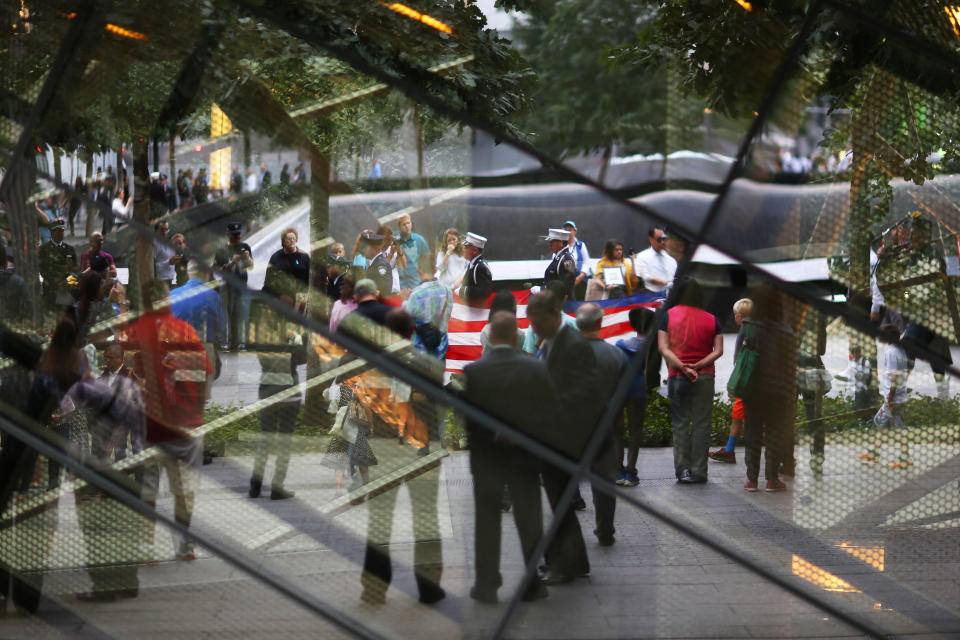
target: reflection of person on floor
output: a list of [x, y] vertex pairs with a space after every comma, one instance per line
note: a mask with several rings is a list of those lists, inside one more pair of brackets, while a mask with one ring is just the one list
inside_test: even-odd
[[[87, 551], [88, 569], [93, 589], [78, 595], [79, 600], [103, 602], [138, 596], [137, 563], [140, 559], [138, 546], [141, 518], [132, 510], [89, 485], [84, 485], [75, 491], [78, 518]], [[131, 453], [141, 453], [146, 427], [141, 390], [133, 378], [123, 375], [113, 375], [81, 381], [72, 386], [67, 397], [77, 411], [85, 411], [90, 450], [80, 450], [81, 459], [89, 468], [103, 468], [125, 457], [128, 440]], [[111, 345], [115, 354], [120, 345]]]
[[[508, 437], [496, 436], [484, 427], [468, 421], [467, 426], [470, 437], [470, 465], [474, 480], [475, 518], [475, 582], [470, 592], [471, 598], [486, 603], [497, 603], [497, 590], [502, 583], [500, 571], [501, 519], [501, 500], [504, 487], [509, 487], [514, 507], [513, 513], [523, 552], [524, 561], [529, 564], [542, 531], [542, 516], [537, 459], [527, 451], [510, 443]], [[557, 398], [544, 362], [523, 355], [517, 348], [517, 323], [515, 315], [509, 311], [498, 311], [491, 317], [489, 333], [490, 348], [483, 357], [465, 368], [466, 384], [465, 399], [529, 436], [542, 439], [554, 425], [550, 409], [557, 406]], [[537, 577], [523, 595], [523, 600], [536, 600], [547, 596], [547, 589]]]
[[889, 342], [883, 352], [881, 365], [880, 388], [883, 404], [873, 420], [877, 428], [873, 448], [857, 457], [867, 463], [878, 463], [886, 430], [894, 429], [893, 439], [895, 443], [899, 441], [901, 452], [900, 458], [890, 462], [889, 466], [896, 468], [905, 468], [913, 465], [909, 452], [909, 447], [905, 423], [903, 418], [907, 395], [906, 383], [909, 372], [909, 364], [907, 354], [897, 342], [900, 333], [895, 325], [885, 324], [880, 327], [881, 339]]
[[[830, 375], [823, 364], [822, 357], [826, 352], [826, 317], [810, 307], [804, 311], [799, 333], [798, 366], [798, 391], [801, 395], [809, 431], [813, 436], [810, 448], [810, 463], [812, 471], [817, 475], [821, 474], [824, 461], [825, 428], [823, 418], [823, 398], [831, 389]], [[793, 475], [789, 464], [791, 458], [784, 461], [784, 475]]]
[[[18, 608], [31, 612], [36, 612], [42, 590], [46, 560], [52, 544], [58, 521], [58, 499], [44, 504], [35, 515], [25, 516], [8, 529], [0, 532], [3, 536], [0, 560], [0, 597], [12, 596], [13, 602]], [[22, 410], [32, 421], [30, 426], [34, 429], [50, 424], [66, 390], [83, 377], [83, 356], [77, 344], [77, 330], [72, 320], [64, 318], [57, 325], [50, 343], [35, 366], [33, 381], [23, 401]], [[7, 436], [0, 454], [0, 512], [5, 511], [14, 494], [25, 492], [30, 486], [38, 460], [37, 452], [12, 436]], [[52, 489], [59, 485], [60, 465], [47, 461]]]
[[[255, 346], [261, 371], [258, 398], [265, 399], [299, 386], [297, 366], [306, 362], [306, 349], [301, 336], [296, 331], [297, 325], [286, 321], [265, 303], [258, 306], [259, 317], [255, 327]], [[275, 400], [260, 410], [259, 420], [261, 431], [254, 457], [254, 463], [248, 495], [254, 499], [260, 495], [267, 459], [272, 454], [276, 455], [270, 495], [271, 500], [289, 499], [295, 493], [284, 488], [291, 452], [292, 434], [296, 427], [301, 403], [299, 391], [280, 400]]]
[[793, 454], [787, 450], [793, 441], [796, 388], [796, 373], [797, 351], [796, 336], [784, 316], [784, 295], [772, 285], [765, 283], [759, 286], [752, 298], [754, 305], [751, 318], [748, 322], [752, 328], [751, 347], [757, 351], [757, 363], [750, 397], [745, 399], [745, 459], [747, 470], [747, 480], [743, 488], [750, 492], [757, 492], [761, 453], [765, 446], [765, 462], [766, 492], [786, 491], [787, 487], [779, 478], [782, 462]]
[[[144, 284], [142, 290], [145, 311], [139, 320], [125, 329], [120, 336], [125, 349], [138, 352], [136, 373], [144, 382], [144, 396], [147, 418], [147, 443], [157, 448], [156, 462], [143, 469], [143, 501], [155, 509], [161, 468], [166, 469], [170, 487], [175, 499], [175, 520], [186, 528], [190, 526], [194, 502], [194, 493], [203, 457], [203, 438], [194, 432], [203, 424], [206, 379], [213, 369], [198, 335], [190, 324], [173, 316], [170, 311], [169, 290], [165, 282], [154, 280]], [[185, 536], [181, 540], [176, 556], [182, 560], [195, 560], [196, 556], [192, 540]], [[145, 544], [152, 547], [155, 522], [148, 521]], [[150, 548], [142, 552], [150, 555]]]
[[[437, 502], [440, 468], [439, 459], [424, 465], [417, 459], [428, 453], [430, 440], [439, 440], [439, 414], [435, 404], [420, 394], [411, 394], [412, 415], [418, 428], [412, 433], [407, 433], [388, 461], [383, 456], [376, 468], [378, 478], [406, 467], [410, 470], [398, 480], [370, 494], [367, 501], [368, 516], [367, 541], [362, 579], [363, 588], [362, 599], [369, 603], [382, 603], [392, 579], [390, 547], [394, 506], [401, 484], [406, 484], [410, 495], [414, 535], [414, 572], [421, 603], [432, 604], [444, 598], [446, 593], [440, 586], [442, 570], [442, 547], [437, 518]], [[411, 350], [402, 354], [408, 366], [439, 383], [442, 378], [443, 361]], [[392, 437], [396, 437], [399, 428], [410, 429], [410, 421], [400, 422], [386, 410], [381, 418], [379, 408], [388, 409], [382, 402], [373, 401], [374, 423], [380, 425]], [[413, 320], [406, 311], [395, 309], [383, 320], [387, 326], [403, 328], [402, 339], [409, 339], [413, 331]], [[376, 483], [377, 477], [370, 477]]]

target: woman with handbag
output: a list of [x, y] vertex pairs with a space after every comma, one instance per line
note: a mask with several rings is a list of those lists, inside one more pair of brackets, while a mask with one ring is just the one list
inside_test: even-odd
[[345, 471], [352, 477], [359, 470], [360, 480], [355, 480], [352, 485], [361, 486], [369, 481], [369, 467], [377, 465], [378, 461], [368, 441], [371, 431], [370, 427], [372, 419], [368, 409], [363, 406], [358, 395], [362, 394], [359, 387], [359, 378], [355, 377], [340, 384], [330, 385], [330, 405], [336, 403], [337, 409], [334, 424], [330, 431], [331, 439], [321, 461], [322, 465], [333, 469], [335, 473], [336, 489], [339, 493], [343, 488], [343, 479]]

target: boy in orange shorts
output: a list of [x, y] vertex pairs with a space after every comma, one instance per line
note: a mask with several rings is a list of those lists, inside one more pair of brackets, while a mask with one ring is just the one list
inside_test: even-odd
[[[736, 464], [735, 448], [738, 438], [742, 436], [745, 413], [743, 400], [739, 398], [733, 398], [732, 418], [729, 438], [725, 447], [708, 453], [708, 457], [712, 460], [730, 464]], [[738, 300], [733, 306], [734, 317], [739, 329], [734, 354], [734, 363], [741, 346], [745, 339], [745, 329], [743, 325], [743, 320], [749, 317], [752, 311], [752, 301], [747, 298]]]

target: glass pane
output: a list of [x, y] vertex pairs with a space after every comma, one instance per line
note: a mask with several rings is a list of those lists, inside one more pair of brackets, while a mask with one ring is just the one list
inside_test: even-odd
[[[915, 76], [880, 58], [858, 69], [863, 106], [829, 110], [836, 44], [825, 36], [789, 77], [732, 187], [717, 195], [798, 26], [738, 2], [678, 21], [620, 1], [584, 11], [573, 1], [529, 9], [504, 40], [486, 30], [478, 6], [336, 5], [204, 7], [172, 2], [124, 6], [88, 18], [43, 1], [3, 10], [14, 30], [3, 56], [4, 119], [0, 119], [6, 249], [13, 265], [2, 274], [2, 412], [0, 559], [17, 581], [43, 593], [43, 607], [13, 620], [13, 636], [43, 635], [68, 618], [121, 637], [150, 628], [181, 635], [281, 633], [374, 636], [487, 637], [503, 622], [507, 635], [570, 637], [761, 635], [849, 635], [834, 608], [887, 633], [956, 632], [953, 538], [958, 511], [953, 469], [957, 412], [948, 363], [958, 332], [951, 134], [956, 115], [933, 61]], [[550, 450], [578, 461], [595, 422], [626, 375], [601, 348], [622, 341], [624, 354], [649, 356], [618, 435], [591, 464], [618, 490], [613, 528], [578, 477], [584, 503], [549, 541], [543, 538], [570, 474]], [[692, 42], [694, 23], [715, 20], [755, 33], [755, 47], [729, 47], [740, 77], [727, 88], [697, 83], [697, 57], [641, 65], [651, 42]], [[135, 499], [188, 528], [188, 538], [121, 505], [116, 489], [99, 495], [10, 437], [20, 423], [87, 468], [130, 475]], [[746, 402], [747, 444], [725, 451], [735, 409], [725, 391], [743, 341], [757, 349], [762, 392]], [[951, 13], [894, 7], [880, 18], [954, 48]], [[510, 615], [526, 561], [548, 564], [558, 586], [535, 587]], [[638, 498], [738, 554], [731, 559], [636, 508]], [[612, 197], [544, 165], [544, 155], [616, 191]], [[807, 601], [754, 575], [751, 565], [763, 565], [808, 596]], [[65, 67], [55, 66], [59, 45], [87, 19]], [[500, 353], [517, 358], [481, 383], [475, 373]], [[760, 309], [738, 339], [746, 296]], [[499, 142], [504, 132], [536, 147], [535, 154]], [[577, 526], [585, 542], [568, 554], [559, 550]], [[879, 324], [903, 352], [862, 331]], [[755, 456], [764, 430], [772, 461]], [[703, 227], [717, 196], [724, 199], [710, 228]], [[612, 447], [639, 446], [618, 463]], [[739, 93], [737, 108], [708, 110]], [[578, 313], [589, 344], [573, 336]], [[638, 346], [665, 339], [665, 354]], [[773, 276], [777, 294], [754, 287]], [[692, 348], [679, 327], [697, 328]], [[537, 293], [554, 288], [567, 304]]]

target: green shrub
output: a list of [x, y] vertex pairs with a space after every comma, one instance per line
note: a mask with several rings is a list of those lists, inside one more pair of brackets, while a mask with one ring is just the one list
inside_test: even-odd
[[[959, 435], [955, 426], [960, 420], [960, 398], [956, 397], [948, 400], [925, 397], [910, 397], [906, 404], [904, 417], [907, 427], [920, 428], [940, 426], [951, 426], [946, 432], [939, 430], [930, 431], [924, 438], [941, 440], [946, 437], [955, 441]], [[880, 396], [876, 396], [876, 408], [871, 408], [865, 416], [856, 416], [853, 396], [841, 395], [834, 397], [823, 397], [822, 412], [825, 431], [829, 433], [862, 430], [873, 430], [872, 415], [880, 405]], [[657, 393], [649, 395], [641, 447], [672, 447], [672, 430], [669, 399]], [[711, 443], [720, 446], [726, 442], [730, 429], [732, 404], [724, 394], [717, 393], [715, 397], [712, 410]], [[797, 436], [810, 433], [811, 424], [807, 421], [802, 399], [798, 396], [796, 408]]]
[[442, 408], [445, 413], [443, 423], [443, 446], [447, 448], [459, 448], [461, 439], [466, 438], [467, 434], [464, 421], [452, 408]]

